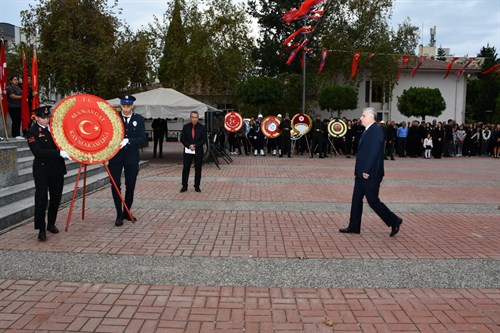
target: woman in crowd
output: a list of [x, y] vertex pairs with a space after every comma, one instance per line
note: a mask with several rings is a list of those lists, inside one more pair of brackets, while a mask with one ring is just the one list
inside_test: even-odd
[[433, 148], [433, 154], [434, 158], [440, 159], [442, 155], [443, 148], [444, 142], [444, 135], [445, 135], [443, 126], [441, 122], [438, 122], [436, 126], [433, 130], [432, 132]]

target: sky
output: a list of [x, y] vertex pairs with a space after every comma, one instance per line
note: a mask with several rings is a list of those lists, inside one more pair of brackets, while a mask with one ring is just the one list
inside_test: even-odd
[[[476, 56], [482, 47], [488, 44], [495, 47], [500, 54], [500, 0], [394, 0], [393, 14], [391, 22], [395, 27], [409, 17], [412, 24], [419, 27], [422, 32], [423, 44], [428, 45], [430, 38], [430, 28], [436, 25], [436, 45], [451, 49], [451, 53], [457, 56]], [[119, 7], [123, 9], [120, 18], [125, 19], [133, 29], [137, 29], [153, 20], [154, 15], [161, 18], [167, 7], [168, 0], [119, 0]], [[20, 26], [21, 24], [20, 11], [28, 8], [29, 4], [37, 4], [37, 0], [0, 0], [0, 21]], [[241, 2], [245, 0], [232, 0]]]

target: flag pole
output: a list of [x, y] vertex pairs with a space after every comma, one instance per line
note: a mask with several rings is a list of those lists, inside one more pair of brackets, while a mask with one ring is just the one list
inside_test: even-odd
[[[3, 103], [0, 103], [0, 113], [1, 111], [4, 126], [5, 140], [8, 141], [10, 140], [8, 140], [7, 123], [6, 118], [4, 113], [3, 110]], [[2, 90], [2, 94], [3, 96], [3, 91]], [[6, 96], [4, 97], [6, 98]]]

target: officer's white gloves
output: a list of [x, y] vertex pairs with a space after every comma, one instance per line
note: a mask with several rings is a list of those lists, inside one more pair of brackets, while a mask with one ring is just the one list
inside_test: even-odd
[[124, 138], [120, 144], [120, 149], [121, 149], [129, 143], [129, 139], [128, 138]]
[[60, 157], [61, 157], [68, 160], [72, 160], [68, 153], [65, 151], [60, 151]]

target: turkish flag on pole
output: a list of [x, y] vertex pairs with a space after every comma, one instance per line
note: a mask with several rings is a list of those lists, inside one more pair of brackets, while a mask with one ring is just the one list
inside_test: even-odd
[[357, 70], [359, 60], [361, 53], [362, 52], [354, 52], [352, 67], [351, 72], [351, 79], [355, 77]]
[[402, 63], [401, 67], [398, 72], [396, 79], [397, 83], [399, 81], [400, 77], [400, 75], [401, 69], [405, 68], [409, 61], [411, 57], [410, 55], [404, 55], [402, 59]]
[[30, 114], [28, 103], [28, 75], [27, 70], [26, 59], [24, 51], [23, 52], [23, 73], [22, 90], [21, 109], [21, 113], [22, 129], [23, 131], [27, 130], [30, 124], [31, 119]]
[[453, 57], [447, 65], [444, 78], [442, 79], [446, 79], [449, 74], [450, 71], [454, 62], [458, 59], [460, 58], [458, 57]]
[[7, 82], [8, 80], [7, 67], [5, 51], [5, 43], [3, 39], [3, 37], [1, 41], [0, 60], [0, 97], [2, 108], [3, 115], [6, 116], [8, 112], [7, 90]]
[[38, 64], [36, 50], [34, 47], [33, 53], [32, 66], [31, 73], [32, 93], [33, 91], [31, 110], [33, 110], [39, 107], [40, 106], [39, 97], [38, 90], [39, 92], [39, 81], [38, 68]]

